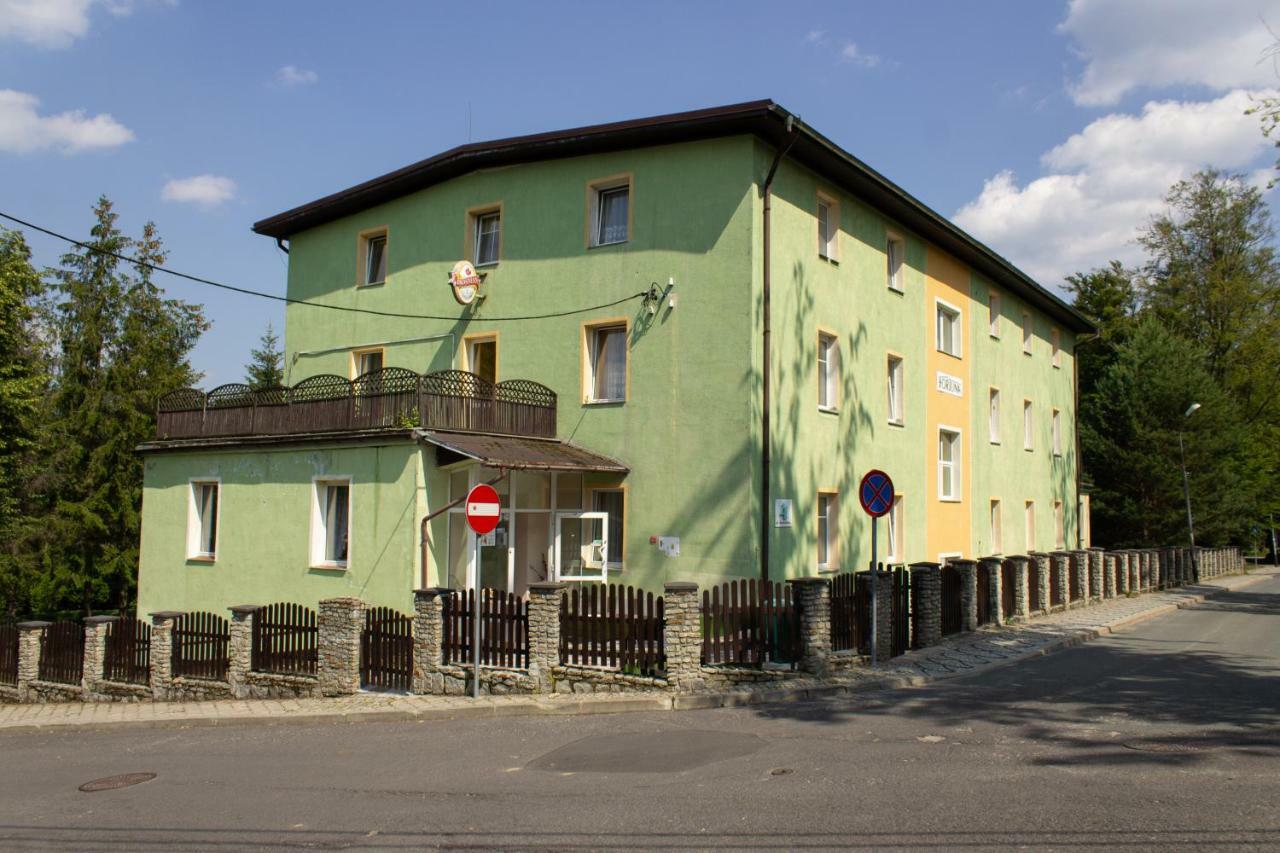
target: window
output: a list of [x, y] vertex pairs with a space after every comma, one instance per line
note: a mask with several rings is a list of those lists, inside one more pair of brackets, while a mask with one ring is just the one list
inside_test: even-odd
[[903, 359], [897, 356], [889, 355], [887, 363], [888, 419], [890, 424], [902, 425], [904, 421], [903, 376]]
[[350, 480], [346, 478], [336, 479], [316, 479], [315, 484], [315, 502], [313, 508], [312, 541], [312, 564], [319, 567], [332, 568], [344, 568], [348, 565], [350, 521]]
[[992, 499], [990, 502], [990, 520], [991, 554], [1003, 554], [1003, 542], [1001, 508], [1001, 503], [999, 499]]
[[382, 369], [384, 365], [384, 349], [358, 350], [354, 351], [352, 355], [352, 363], [353, 379]]
[[838, 569], [837, 547], [838, 497], [835, 493], [819, 492], [817, 498], [818, 538], [817, 543], [817, 561], [819, 569]]
[[887, 239], [886, 251], [887, 265], [887, 286], [891, 289], [901, 292], [904, 290], [904, 274], [903, 270], [905, 254], [905, 242], [900, 238], [894, 235], [889, 235]]
[[629, 176], [624, 183], [619, 183], [616, 178], [590, 186], [589, 226], [590, 230], [589, 246], [600, 246], [627, 242], [629, 238], [630, 224], [630, 181]]
[[838, 260], [839, 207], [837, 202], [825, 196], [820, 195], [817, 204], [818, 250], [819, 257], [831, 260]]
[[1032, 318], [1029, 312], [1024, 311], [1022, 315], [1022, 330], [1023, 352], [1029, 356], [1032, 352]]
[[1059, 410], [1055, 409], [1052, 412], [1052, 447], [1054, 456], [1062, 456], [1062, 451], [1061, 419]]
[[938, 498], [945, 501], [960, 501], [960, 431], [940, 427], [938, 435]]
[[1061, 501], [1054, 501], [1053, 508], [1054, 513], [1055, 535], [1055, 547], [1059, 550], [1065, 548], [1065, 534], [1063, 505]]
[[607, 566], [612, 569], [622, 569], [625, 551], [624, 547], [625, 521], [625, 497], [623, 489], [598, 489], [593, 492], [593, 505], [595, 511], [608, 513], [607, 541], [608, 545], [608, 559]]
[[1031, 452], [1034, 448], [1034, 428], [1032, 402], [1028, 400], [1024, 400], [1024, 449]]
[[385, 232], [376, 234], [372, 234], [363, 238], [364, 249], [363, 256], [363, 270], [360, 284], [366, 286], [385, 283], [386, 273], [387, 236]]
[[495, 383], [497, 379], [498, 345], [496, 333], [465, 338], [465, 350], [466, 366], [468, 371], [479, 376], [490, 383]]
[[989, 292], [989, 316], [988, 320], [989, 328], [989, 335], [994, 338], [1000, 338], [1001, 295], [993, 290]]
[[958, 357], [961, 355], [961, 344], [960, 313], [959, 309], [940, 300], [936, 301], [936, 350]]
[[627, 328], [624, 323], [587, 327], [587, 402], [622, 402], [626, 400], [627, 380]]
[[1061, 368], [1061, 346], [1060, 331], [1056, 328], [1051, 328], [1051, 335], [1052, 366], [1055, 368]]
[[840, 362], [838, 340], [834, 334], [818, 333], [818, 403], [820, 410], [835, 411], [838, 405], [839, 395]]
[[992, 444], [1001, 444], [1000, 401], [1000, 390], [992, 387], [989, 391], [989, 439]]
[[473, 252], [473, 262], [477, 266], [497, 264], [500, 258], [501, 240], [501, 209], [491, 209], [471, 214], [474, 221]]
[[903, 546], [903, 495], [895, 494], [893, 503], [888, 514], [887, 520], [888, 544], [886, 560], [891, 563], [900, 563], [904, 561]]
[[220, 482], [215, 481], [192, 481], [188, 528], [188, 558], [211, 561], [215, 559], [217, 547]]
[[1025, 545], [1027, 552], [1032, 552], [1036, 550], [1035, 524], [1035, 505], [1034, 501], [1026, 501], [1024, 511], [1024, 527]]

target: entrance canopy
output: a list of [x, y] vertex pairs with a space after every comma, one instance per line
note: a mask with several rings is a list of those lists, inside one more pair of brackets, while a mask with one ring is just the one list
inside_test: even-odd
[[446, 465], [466, 459], [477, 460], [487, 467], [523, 470], [629, 473], [628, 467], [616, 460], [564, 441], [531, 437], [425, 430], [416, 430], [419, 439], [436, 447], [439, 464]]

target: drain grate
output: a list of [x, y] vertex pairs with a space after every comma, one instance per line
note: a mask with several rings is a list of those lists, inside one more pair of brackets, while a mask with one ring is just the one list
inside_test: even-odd
[[149, 772], [136, 772], [116, 775], [90, 781], [81, 785], [78, 790], [85, 792], [95, 792], [119, 789], [147, 782], [155, 778], [157, 774]]

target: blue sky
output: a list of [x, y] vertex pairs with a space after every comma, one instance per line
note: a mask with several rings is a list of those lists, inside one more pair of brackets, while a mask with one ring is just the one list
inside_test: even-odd
[[[201, 3], [191, 0], [0, 0], [0, 209], [78, 237], [88, 231], [90, 204], [103, 192], [115, 201], [124, 229], [135, 234], [147, 218], [156, 221], [176, 269], [283, 295], [287, 261], [270, 240], [248, 231], [253, 221], [467, 141], [478, 140], [769, 97], [798, 113], [810, 124], [1051, 286], [1069, 272], [1118, 259], [1136, 261], [1133, 230], [1157, 210], [1163, 189], [1209, 162], [1264, 180], [1274, 152], [1243, 108], [1280, 79], [1261, 53], [1271, 41], [1263, 22], [1280, 24], [1280, 0], [1076, 0], [1070, 2], [538, 4], [493, 2], [478, 16], [472, 4], [382, 3]], [[208, 385], [239, 379], [248, 353], [268, 321], [282, 325], [279, 305], [170, 280], [169, 292], [204, 304], [214, 325], [193, 356]], [[63, 247], [32, 233], [37, 263], [54, 264]]]

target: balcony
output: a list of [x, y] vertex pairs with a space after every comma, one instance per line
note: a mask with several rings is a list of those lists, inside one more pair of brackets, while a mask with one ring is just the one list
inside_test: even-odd
[[171, 392], [160, 398], [157, 408], [157, 437], [162, 440], [214, 437], [284, 435], [378, 429], [405, 429], [419, 427], [428, 429], [554, 438], [556, 433], [556, 395], [549, 388], [530, 380], [508, 380], [492, 384], [470, 372], [451, 370], [421, 375], [403, 368], [384, 368], [351, 380], [333, 374], [310, 377], [293, 386], [255, 390], [238, 382], [220, 386], [207, 393], [189, 388]]

